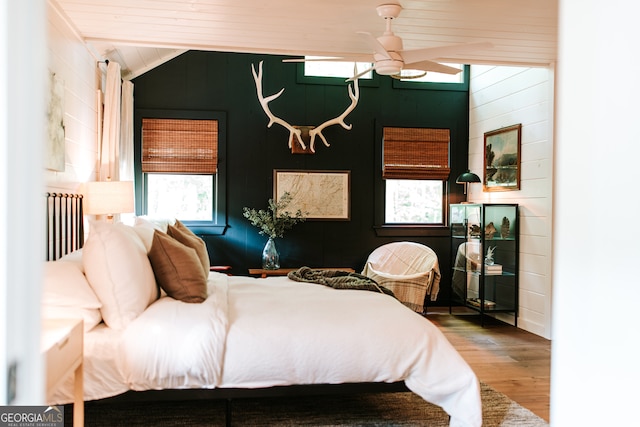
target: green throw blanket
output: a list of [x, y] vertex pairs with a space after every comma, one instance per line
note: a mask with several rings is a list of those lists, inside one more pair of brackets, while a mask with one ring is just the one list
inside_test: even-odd
[[377, 284], [377, 282], [370, 278], [361, 274], [338, 270], [328, 270], [312, 269], [308, 267], [302, 267], [297, 270], [292, 271], [288, 273], [288, 278], [295, 281], [320, 284], [337, 289], [352, 289], [373, 291], [383, 293], [395, 297], [392, 291], [384, 287]]

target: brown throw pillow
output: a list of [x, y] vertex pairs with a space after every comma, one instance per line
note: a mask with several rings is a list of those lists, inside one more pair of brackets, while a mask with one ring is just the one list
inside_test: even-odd
[[201, 263], [195, 250], [181, 243], [163, 232], [156, 230], [154, 233], [152, 246], [148, 254], [154, 273], [157, 282], [170, 297], [189, 303], [201, 303], [207, 298], [207, 276], [203, 272]]
[[206, 276], [208, 276], [210, 269], [210, 261], [206, 245], [204, 241], [190, 230], [183, 224], [177, 220], [174, 226], [170, 225], [167, 228], [167, 234], [177, 240], [181, 243], [195, 250], [200, 260]]

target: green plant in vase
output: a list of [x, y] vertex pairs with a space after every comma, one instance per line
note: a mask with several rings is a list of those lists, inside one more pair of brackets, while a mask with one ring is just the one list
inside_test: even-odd
[[279, 256], [275, 244], [275, 239], [279, 237], [282, 238], [285, 231], [291, 228], [296, 224], [305, 221], [305, 216], [299, 208], [293, 215], [285, 209], [291, 202], [292, 198], [289, 192], [285, 192], [277, 202], [273, 199], [268, 199], [268, 208], [257, 210], [253, 208], [243, 207], [243, 216], [249, 220], [252, 225], [259, 228], [259, 234], [268, 236], [268, 240], [264, 248], [262, 255], [262, 268], [272, 270], [280, 268]]

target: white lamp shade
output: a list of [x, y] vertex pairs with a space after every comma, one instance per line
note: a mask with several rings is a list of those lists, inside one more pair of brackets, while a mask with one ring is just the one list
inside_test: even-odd
[[84, 213], [92, 215], [108, 215], [134, 212], [134, 206], [133, 181], [97, 181], [84, 183], [85, 190]]

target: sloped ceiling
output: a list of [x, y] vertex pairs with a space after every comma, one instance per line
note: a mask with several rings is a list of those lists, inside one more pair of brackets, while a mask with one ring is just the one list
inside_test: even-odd
[[[377, 15], [376, 8], [383, 0], [118, 0], [48, 0], [56, 11], [64, 16], [91, 48], [102, 58], [118, 61], [126, 78], [133, 78], [187, 50], [201, 50], [292, 55], [298, 56], [311, 55], [343, 56], [353, 54], [367, 54], [371, 51], [357, 31], [366, 31], [378, 36], [385, 30], [385, 22]], [[547, 66], [556, 61], [557, 41], [557, 0], [405, 0], [387, 2], [401, 4], [403, 9], [399, 17], [393, 21], [393, 32], [404, 40], [404, 49], [432, 47], [482, 41], [489, 41], [495, 46], [491, 49], [438, 59], [443, 62], [531, 66]]]

